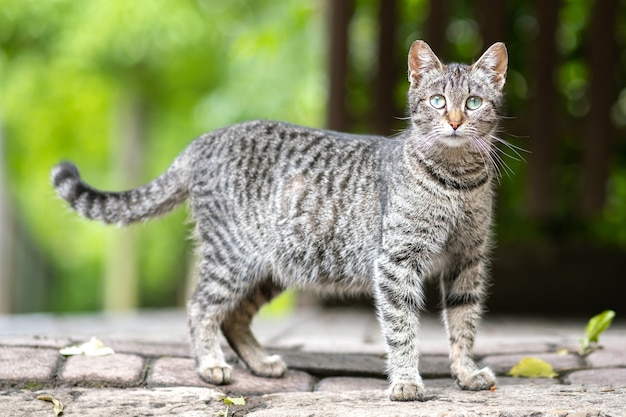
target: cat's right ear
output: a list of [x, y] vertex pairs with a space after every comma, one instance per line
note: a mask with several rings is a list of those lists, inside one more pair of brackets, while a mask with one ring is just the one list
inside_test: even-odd
[[418, 84], [424, 73], [435, 70], [439, 71], [443, 71], [444, 67], [427, 43], [421, 40], [415, 40], [411, 46], [408, 58], [408, 77], [411, 87], [416, 87]]

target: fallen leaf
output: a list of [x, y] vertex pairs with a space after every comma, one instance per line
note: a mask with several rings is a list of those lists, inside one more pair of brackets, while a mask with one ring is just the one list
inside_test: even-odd
[[508, 371], [508, 375], [516, 377], [539, 378], [553, 378], [558, 376], [550, 364], [538, 358], [530, 357], [525, 357]]
[[235, 398], [229, 397], [227, 397], [223, 399], [223, 402], [227, 405], [245, 405], [245, 399], [242, 397]]
[[113, 349], [104, 345], [104, 343], [95, 337], [92, 337], [89, 341], [80, 345], [75, 345], [64, 348], [60, 350], [60, 353], [65, 356], [71, 356], [84, 354], [88, 356], [103, 356], [115, 354], [114, 353]]
[[566, 348], [562, 348], [556, 351], [557, 356], [558, 355], [567, 355], [571, 352]]
[[226, 396], [226, 395], [220, 392], [216, 397], [213, 397], [218, 401], [223, 402], [226, 406], [226, 409], [217, 411], [214, 415], [220, 417], [228, 417], [229, 407], [232, 405], [245, 405], [246, 403], [244, 397], [237, 397], [235, 398]]
[[42, 394], [37, 397], [38, 400], [46, 401], [48, 402], [52, 402], [53, 404], [53, 411], [55, 414], [55, 416], [59, 416], [63, 414], [64, 408], [63, 404], [50, 395], [46, 394]]

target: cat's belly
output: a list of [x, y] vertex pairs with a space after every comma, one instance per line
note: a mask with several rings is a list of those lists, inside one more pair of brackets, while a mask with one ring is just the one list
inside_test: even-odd
[[368, 239], [347, 243], [343, 237], [334, 235], [335, 239], [327, 237], [323, 239], [317, 239], [312, 235], [307, 239], [292, 235], [283, 240], [275, 240], [267, 256], [272, 268], [275, 278], [282, 283], [285, 287], [314, 288], [321, 290], [358, 292], [369, 291], [372, 281], [374, 256], [372, 247]]

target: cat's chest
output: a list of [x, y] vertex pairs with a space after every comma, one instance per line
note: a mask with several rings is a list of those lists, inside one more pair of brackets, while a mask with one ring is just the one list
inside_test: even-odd
[[412, 190], [406, 189], [390, 197], [383, 219], [383, 242], [393, 243], [392, 245], [420, 246], [422, 242], [427, 242], [434, 252], [441, 252], [447, 247], [465, 239], [468, 235], [487, 234], [491, 223], [492, 200], [490, 188], [486, 186], [482, 189], [470, 191], [446, 190], [440, 187], [433, 189], [425, 187], [416, 187]]

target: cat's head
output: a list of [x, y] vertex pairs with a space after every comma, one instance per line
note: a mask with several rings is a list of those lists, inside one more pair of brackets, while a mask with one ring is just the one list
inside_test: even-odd
[[444, 65], [425, 42], [418, 40], [413, 43], [408, 58], [408, 75], [410, 86], [408, 97], [411, 122], [418, 136], [427, 139], [429, 143], [436, 143], [454, 147], [488, 139], [498, 125], [498, 110], [502, 97], [502, 91], [505, 81], [508, 60], [506, 48], [503, 43], [495, 43], [472, 65], [452, 64]]

